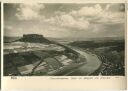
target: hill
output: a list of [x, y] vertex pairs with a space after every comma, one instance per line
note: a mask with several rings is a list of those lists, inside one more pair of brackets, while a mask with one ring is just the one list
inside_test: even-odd
[[36, 43], [50, 43], [52, 42], [47, 39], [42, 36], [44, 35], [32, 34], [24, 34], [23, 37], [15, 41], [25, 42]]

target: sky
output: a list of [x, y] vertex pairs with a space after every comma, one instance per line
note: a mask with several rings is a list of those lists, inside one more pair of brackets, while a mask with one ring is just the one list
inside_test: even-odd
[[105, 37], [122, 37], [124, 36], [125, 26], [125, 8], [124, 4], [119, 3], [115, 4], [111, 3], [101, 4], [97, 3], [91, 4], [87, 3], [87, 4], [64, 3], [8, 3], [4, 4], [4, 35], [7, 36], [21, 36], [24, 34], [41, 34], [45, 36], [45, 37], [62, 38], [66, 37], [73, 38], [86, 38]]

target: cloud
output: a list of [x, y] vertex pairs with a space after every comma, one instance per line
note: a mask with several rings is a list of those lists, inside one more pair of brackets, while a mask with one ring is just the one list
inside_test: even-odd
[[[119, 12], [119, 5], [111, 4], [106, 4], [104, 8], [99, 4], [95, 4], [95, 5], [88, 6], [84, 6], [77, 10], [73, 10], [69, 12], [65, 13], [67, 12], [56, 11], [55, 13], [56, 15], [52, 17], [51, 17], [48, 19], [44, 19], [44, 21], [50, 24], [61, 27], [68, 28], [71, 30], [87, 30], [91, 27], [95, 28], [94, 30], [96, 31], [98, 31], [98, 29], [96, 30], [96, 26], [94, 27], [92, 26], [95, 26], [91, 23], [97, 24], [95, 23], [103, 24], [101, 23], [108, 24], [123, 23], [124, 21], [124, 12]], [[118, 5], [118, 10], [117, 8]], [[112, 8], [114, 7], [115, 9]]]
[[29, 3], [25, 3], [27, 4], [20, 4], [18, 9], [17, 7], [17, 11], [16, 16], [17, 16], [19, 20], [31, 20], [41, 18], [40, 11], [40, 10], [45, 8], [46, 7], [42, 4], [32, 3], [33, 4]]
[[117, 4], [114, 4], [110, 3], [112, 4], [107, 4], [108, 7], [109, 5], [108, 10], [108, 11], [117, 12], [124, 12], [125, 10], [125, 4], [121, 3]]
[[119, 11], [120, 9], [119, 5], [112, 4], [108, 4], [104, 7], [106, 8], [101, 7], [101, 5], [99, 4], [97, 4], [93, 6], [88, 6], [82, 7], [78, 10], [74, 10], [70, 12], [71, 15], [77, 18], [78, 17], [82, 17], [86, 18], [86, 20], [97, 22], [106, 23], [120, 23], [124, 22], [124, 12], [121, 12]]
[[103, 11], [102, 7], [98, 4], [97, 4], [93, 6], [84, 6], [82, 7], [78, 10], [73, 10], [69, 13], [73, 16], [78, 17], [94, 17], [98, 16], [98, 18], [100, 14], [101, 15]]
[[58, 17], [58, 15], [54, 17], [49, 18], [51, 19], [46, 19], [45, 21], [50, 23], [56, 26], [60, 26], [61, 27], [74, 29], [83, 30], [87, 29], [89, 27], [90, 23], [82, 18], [75, 19], [74, 17], [68, 14], [62, 14], [64, 15], [59, 15]]
[[102, 10], [103, 11], [100, 5], [98, 4], [97, 4], [92, 7], [83, 7], [79, 10], [78, 11], [78, 15], [81, 16], [96, 16], [100, 14], [101, 14]]

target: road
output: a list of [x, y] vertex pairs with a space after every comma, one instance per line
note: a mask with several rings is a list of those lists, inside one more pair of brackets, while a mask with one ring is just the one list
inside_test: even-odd
[[71, 48], [71, 49], [77, 52], [83, 56], [85, 56], [86, 60], [87, 63], [83, 65], [77, 69], [67, 74], [69, 76], [85, 76], [90, 74], [94, 72], [100, 67], [101, 63], [102, 62], [98, 59], [97, 55], [89, 53], [83, 52], [83, 51], [79, 49], [69, 47]]

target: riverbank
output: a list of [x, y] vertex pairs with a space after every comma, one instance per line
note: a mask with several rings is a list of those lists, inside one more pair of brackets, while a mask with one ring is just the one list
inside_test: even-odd
[[108, 53], [103, 53], [97, 52], [93, 50], [91, 50], [89, 51], [97, 55], [99, 59], [100, 59], [102, 63], [100, 67], [93, 73], [90, 75], [95, 76], [99, 75], [108, 76], [115, 76], [113, 75], [123, 76], [124, 74], [124, 69], [125, 69], [123, 65], [120, 63], [114, 63], [114, 60], [116, 60], [112, 58], [116, 58], [117, 54], [116, 56], [113, 54], [109, 55], [111, 54], [108, 55]]

